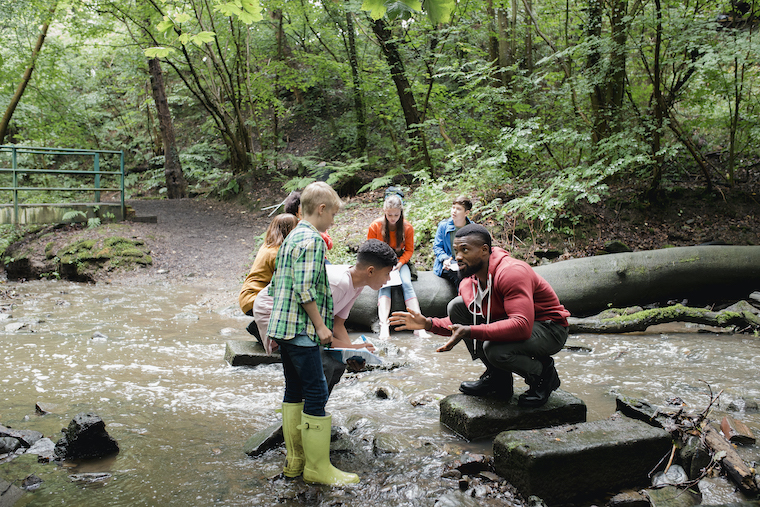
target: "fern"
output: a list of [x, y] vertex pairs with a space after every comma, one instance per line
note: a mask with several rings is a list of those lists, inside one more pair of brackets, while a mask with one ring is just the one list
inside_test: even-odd
[[72, 210], [65, 213], [62, 218], [62, 222], [83, 222], [88, 219], [84, 212], [77, 210]]

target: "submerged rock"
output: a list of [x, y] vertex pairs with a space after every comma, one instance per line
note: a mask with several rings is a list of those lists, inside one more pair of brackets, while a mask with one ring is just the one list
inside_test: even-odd
[[70, 423], [67, 429], [63, 430], [64, 436], [55, 444], [55, 455], [60, 458], [72, 459], [99, 458], [118, 453], [119, 449], [118, 443], [105, 431], [105, 423], [98, 415], [86, 413], [79, 413]]
[[266, 428], [257, 432], [246, 441], [244, 445], [244, 452], [251, 457], [257, 456], [265, 452], [282, 444], [284, 440], [281, 420]]
[[623, 418], [581, 423], [551, 428], [528, 430], [506, 431], [496, 437], [493, 447], [495, 470], [526, 495], [538, 495], [550, 505], [587, 498], [610, 491], [645, 485], [649, 482], [646, 476], [671, 449], [671, 437], [668, 432], [639, 421]]
[[648, 498], [652, 507], [687, 507], [700, 504], [699, 500], [688, 490], [682, 490], [673, 486], [668, 486], [658, 489], [648, 489], [644, 492]]

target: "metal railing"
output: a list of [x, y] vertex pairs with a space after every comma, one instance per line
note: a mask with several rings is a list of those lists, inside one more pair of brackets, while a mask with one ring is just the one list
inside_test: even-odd
[[[0, 166], [0, 175], [11, 172], [12, 186], [0, 186], [0, 196], [10, 191], [12, 195], [11, 203], [4, 200], [0, 201], [0, 208], [13, 207], [14, 211], [13, 215], [14, 223], [19, 224], [19, 209], [26, 207], [45, 207], [100, 206], [119, 207], [122, 220], [125, 216], [124, 165], [124, 151], [93, 150], [37, 147], [23, 147], [12, 145], [1, 145], [0, 150], [0, 157], [6, 153], [10, 154], [11, 167]], [[29, 161], [23, 159], [24, 164], [20, 165], [19, 157], [25, 155], [31, 156], [40, 155], [48, 156], [55, 155], [60, 155], [93, 157], [92, 169], [83, 170], [77, 169], [54, 169], [46, 167], [37, 167]], [[21, 174], [32, 175], [52, 174], [63, 175], [85, 175], [93, 178], [92, 186], [81, 187], [61, 186], [19, 186], [19, 178]], [[43, 203], [35, 202], [19, 202], [19, 192], [36, 192], [34, 191], [93, 192], [94, 201], [86, 202], [75, 201]], [[101, 171], [101, 158], [108, 155], [119, 155], [119, 171]], [[118, 187], [101, 187], [101, 180], [102, 176], [118, 176]], [[101, 192], [118, 192], [120, 196], [119, 202], [101, 202]]]

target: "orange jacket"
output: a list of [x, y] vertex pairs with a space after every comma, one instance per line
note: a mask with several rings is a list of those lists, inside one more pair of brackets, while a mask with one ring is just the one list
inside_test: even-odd
[[[396, 231], [393, 230], [389, 231], [390, 239], [389, 245], [395, 250], [399, 256], [399, 262], [406, 264], [411, 258], [414, 251], [414, 229], [408, 221], [404, 220], [404, 242], [403, 249], [397, 246]], [[383, 228], [386, 217], [381, 217], [371, 223], [367, 235], [367, 239], [377, 239], [384, 242], [383, 233]], [[402, 249], [403, 253], [399, 254]]]

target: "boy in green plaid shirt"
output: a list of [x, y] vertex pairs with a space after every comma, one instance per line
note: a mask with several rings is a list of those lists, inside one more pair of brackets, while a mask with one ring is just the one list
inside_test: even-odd
[[333, 301], [325, 266], [326, 245], [320, 234], [330, 227], [342, 203], [336, 192], [324, 182], [314, 182], [306, 187], [301, 194], [302, 221], [286, 238], [281, 246], [276, 259], [276, 269], [271, 282], [270, 292], [273, 296], [273, 308], [267, 335], [279, 344], [285, 379], [285, 393], [282, 406], [284, 436], [287, 452], [286, 464], [283, 471], [285, 477], [296, 477], [302, 474], [305, 481], [326, 484], [345, 484], [359, 482], [358, 475], [344, 472], [332, 466], [329, 456], [331, 427], [331, 416], [324, 411], [329, 394], [322, 366], [320, 346], [328, 346], [332, 343]]

